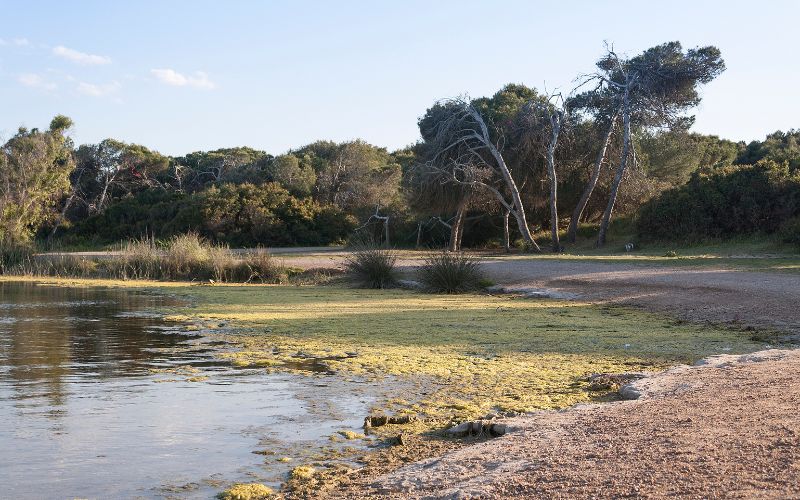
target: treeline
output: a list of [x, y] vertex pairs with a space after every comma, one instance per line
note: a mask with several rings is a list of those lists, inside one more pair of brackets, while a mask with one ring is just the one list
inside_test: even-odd
[[105, 243], [144, 236], [162, 238], [191, 231], [213, 240], [236, 246], [324, 245], [345, 240], [357, 226], [362, 215], [380, 205], [386, 210], [398, 209], [402, 202], [399, 189], [401, 169], [394, 156], [383, 149], [358, 141], [339, 144], [321, 141], [277, 157], [246, 147], [192, 153], [182, 157], [166, 157], [141, 146], [108, 139], [96, 145], [83, 145], [74, 152], [75, 165], [70, 177], [70, 191], [60, 204], [60, 214], [51, 225], [40, 227], [39, 237], [57, 238], [66, 243]]
[[641, 238], [676, 240], [725, 237], [748, 232], [778, 232], [790, 240], [797, 234], [800, 131], [778, 132], [747, 145], [691, 132], [691, 109], [700, 102], [699, 88], [725, 70], [719, 50], [711, 46], [685, 50], [675, 41], [648, 49], [633, 57], [621, 57], [610, 49], [581, 87], [568, 95], [547, 95], [523, 85], [509, 84], [490, 97], [436, 101], [419, 119], [420, 141], [394, 152], [358, 140], [339, 143], [319, 141], [278, 156], [244, 146], [170, 157], [141, 146], [111, 139], [75, 148], [67, 134], [71, 121], [59, 115], [46, 131], [22, 129], [4, 144], [0, 158], [0, 244], [25, 245], [37, 240], [69, 246], [106, 244], [129, 239], [164, 239], [189, 232], [236, 247], [318, 245], [342, 242], [356, 235], [401, 245], [441, 246], [518, 245], [537, 251], [542, 240], [555, 252], [574, 240], [582, 224], [593, 224], [597, 245], [603, 245], [612, 216], [633, 216]]

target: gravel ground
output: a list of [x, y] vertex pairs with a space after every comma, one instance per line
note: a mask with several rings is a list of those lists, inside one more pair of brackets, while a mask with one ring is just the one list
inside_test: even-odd
[[[772, 350], [745, 356], [720, 356], [701, 366], [676, 368], [635, 383], [644, 396], [634, 401], [579, 406], [559, 412], [542, 412], [506, 421], [511, 429], [506, 436], [452, 451], [435, 458], [413, 463], [383, 477], [356, 480], [332, 497], [381, 498], [800, 498], [800, 363], [800, 351]], [[494, 260], [484, 263], [490, 277], [509, 288], [540, 288], [573, 294], [584, 300], [631, 305], [697, 322], [729, 323], [784, 332], [789, 340], [797, 340], [800, 333], [800, 275], [690, 267], [676, 268], [630, 264], [614, 264], [564, 260]], [[400, 263], [413, 267], [413, 260]]]
[[508, 420], [510, 432], [504, 436], [410, 465], [374, 481], [366, 481], [336, 493], [346, 497], [389, 498], [800, 498], [800, 387], [796, 375], [800, 369], [800, 351], [773, 350], [745, 356], [720, 356], [711, 365], [677, 368], [639, 382], [644, 395], [639, 400], [579, 406], [562, 412], [544, 412]]

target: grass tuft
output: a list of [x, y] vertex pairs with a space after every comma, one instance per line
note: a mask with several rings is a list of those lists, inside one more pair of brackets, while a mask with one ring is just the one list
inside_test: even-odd
[[428, 257], [418, 271], [418, 277], [421, 284], [429, 291], [437, 293], [446, 293], [450, 294], [463, 293], [479, 289], [486, 280], [476, 259], [464, 253], [457, 253], [441, 252]]
[[398, 273], [396, 267], [397, 256], [394, 251], [370, 246], [362, 246], [355, 249], [348, 257], [345, 265], [348, 273], [352, 279], [364, 288], [382, 289], [394, 286], [398, 279]]

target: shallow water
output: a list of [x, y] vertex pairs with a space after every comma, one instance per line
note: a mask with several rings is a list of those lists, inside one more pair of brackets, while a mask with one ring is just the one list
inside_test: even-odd
[[[222, 347], [213, 338], [191, 333], [162, 321], [153, 311], [170, 304], [170, 299], [125, 291], [38, 286], [30, 283], [0, 283], [0, 498], [210, 498], [230, 481], [258, 481], [277, 486], [289, 468], [330, 443], [327, 438], [335, 431], [356, 428], [368, 410], [370, 400], [359, 383], [342, 381], [323, 374], [305, 376], [234, 369], [214, 357]], [[296, 458], [289, 464], [276, 461], [283, 455]], [[269, 450], [270, 455], [253, 454], [258, 450]]]

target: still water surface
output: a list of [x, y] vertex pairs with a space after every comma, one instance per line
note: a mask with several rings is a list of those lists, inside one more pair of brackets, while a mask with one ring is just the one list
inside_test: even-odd
[[[291, 465], [276, 461], [282, 456], [294, 456], [296, 461], [320, 448], [334, 431], [355, 428], [368, 409], [368, 399], [355, 387], [323, 375], [303, 376], [234, 369], [215, 358], [220, 342], [165, 323], [154, 311], [171, 303], [167, 298], [124, 291], [41, 286], [29, 283], [0, 283], [0, 498], [211, 498], [227, 481], [258, 481], [276, 485]], [[265, 456], [251, 453], [258, 450], [271, 453]]]

